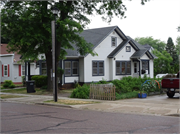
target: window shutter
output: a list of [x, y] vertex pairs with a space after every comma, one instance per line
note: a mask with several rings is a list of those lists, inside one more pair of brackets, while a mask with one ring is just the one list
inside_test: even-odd
[[21, 76], [21, 65], [19, 65], [19, 76]]
[[9, 64], [8, 65], [8, 78], [10, 75]]
[[3, 65], [2, 66], [2, 78], [4, 76], [4, 72]]

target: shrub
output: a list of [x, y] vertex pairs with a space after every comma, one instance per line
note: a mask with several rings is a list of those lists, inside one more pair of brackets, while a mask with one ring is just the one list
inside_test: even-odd
[[47, 85], [43, 86], [42, 85], [41, 89], [47, 89]]
[[8, 88], [9, 86], [9, 84], [8, 83], [4, 83], [3, 86], [4, 88]]
[[9, 87], [12, 83], [13, 84], [14, 83], [10, 80], [5, 80], [3, 86], [5, 88]]
[[15, 88], [15, 86], [16, 85], [13, 84], [9, 85], [9, 88]]
[[48, 85], [47, 84], [47, 76], [41, 75], [35, 75], [31, 77], [31, 79], [36, 81], [35, 82], [36, 87], [40, 87]]
[[81, 87], [82, 86], [79, 86], [73, 90], [73, 92], [71, 94], [70, 98], [77, 98], [88, 99], [89, 97], [89, 92], [90, 86], [85, 84]]

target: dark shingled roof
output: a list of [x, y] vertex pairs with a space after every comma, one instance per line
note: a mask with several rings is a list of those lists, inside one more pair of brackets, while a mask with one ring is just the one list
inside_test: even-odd
[[147, 49], [142, 49], [137, 51], [130, 57], [133, 58], [139, 58], [144, 55], [147, 51]]
[[147, 44], [146, 44], [144, 45], [143, 46], [143, 47], [149, 50], [150, 50], [151, 46]]
[[113, 50], [108, 56], [108, 58], [113, 58], [125, 45], [131, 40], [125, 40], [119, 45], [117, 46], [119, 47], [115, 47], [117, 48]]
[[[119, 26], [110, 26], [112, 27], [108, 27], [98, 28], [85, 30], [79, 35], [82, 37], [89, 43], [93, 44], [93, 49], [101, 43], [109, 34], [115, 30], [115, 31], [119, 30], [121, 35], [123, 39], [123, 42], [117, 46], [117, 48], [112, 51], [108, 56], [109, 58], [113, 58], [128, 42], [132, 43], [137, 51], [133, 54], [131, 58], [134, 57], [140, 57], [144, 55], [148, 49], [144, 47], [144, 46], [140, 44], [130, 37], [129, 36], [125, 36], [122, 31], [117, 27]], [[67, 56], [80, 56], [77, 51], [77, 48], [75, 44], [70, 44], [73, 46], [74, 50], [69, 49], [65, 49], [67, 53]], [[149, 52], [153, 57], [153, 58], [157, 58], [153, 54]]]
[[[103, 41], [113, 30], [117, 28], [117, 26], [110, 26], [112, 27], [107, 27], [101, 28], [91, 29], [85, 30], [79, 35], [85, 38], [84, 39], [86, 40], [86, 42], [91, 43], [94, 45], [93, 48], [93, 49]], [[68, 49], [66, 49], [67, 55], [68, 56], [78, 56], [77, 49], [76, 45], [75, 44], [71, 44], [74, 48], [74, 50]]]

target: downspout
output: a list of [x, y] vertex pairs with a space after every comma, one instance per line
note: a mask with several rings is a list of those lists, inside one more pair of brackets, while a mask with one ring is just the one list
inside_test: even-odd
[[139, 59], [139, 75], [141, 78], [141, 61], [139, 57], [138, 61]]

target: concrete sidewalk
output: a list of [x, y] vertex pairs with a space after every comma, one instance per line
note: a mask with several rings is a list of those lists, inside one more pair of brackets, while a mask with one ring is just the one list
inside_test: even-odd
[[[5, 99], [1, 99], [1, 101], [13, 102], [20, 103], [33, 104], [37, 104], [55, 106], [59, 106], [64, 107], [81, 109], [88, 110], [94, 110], [108, 112], [124, 113], [143, 114], [153, 115], [162, 116], [167, 115], [176, 116], [180, 116], [180, 100], [179, 102], [180, 95], [176, 94], [174, 98], [170, 99], [166, 95], [162, 95], [148, 96], [147, 98], [143, 99], [136, 98], [134, 99], [128, 99], [112, 101], [101, 100], [85, 99], [79, 99], [64, 97], [58, 96], [58, 99], [78, 100], [89, 101], [97, 101], [102, 103], [87, 104], [77, 105], [72, 105], [54, 104], [44, 103], [44, 101], [51, 100], [53, 100], [53, 96], [37, 95], [17, 94], [13, 94], [14, 95], [18, 95], [23, 96], [25, 97], [13, 98]], [[0, 92], [0, 94], [10, 94], [12, 93], [4, 93]]]

